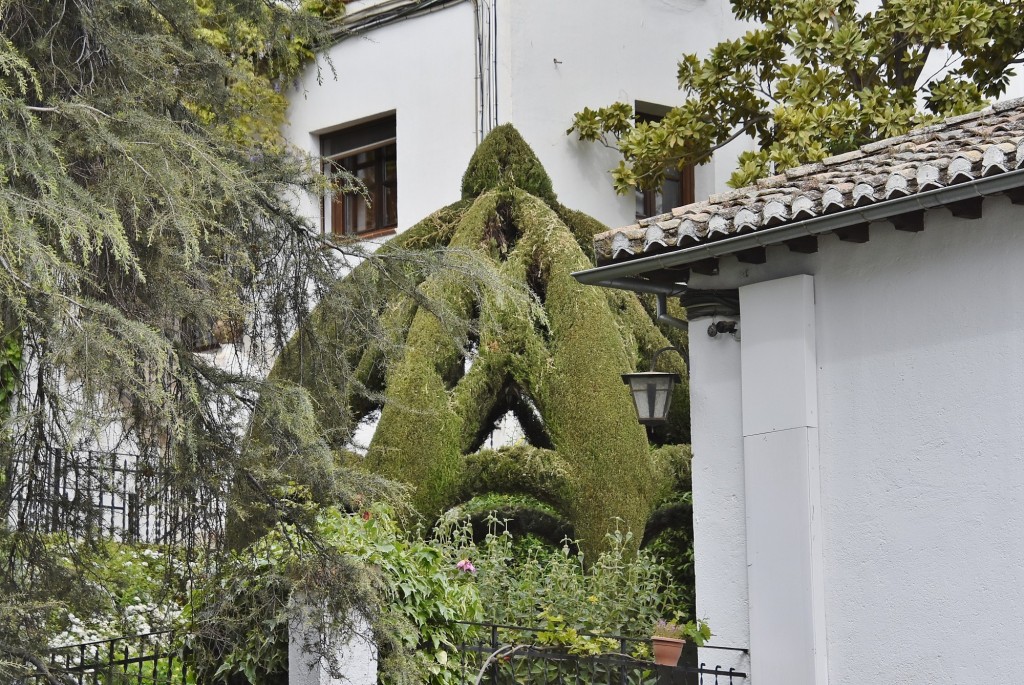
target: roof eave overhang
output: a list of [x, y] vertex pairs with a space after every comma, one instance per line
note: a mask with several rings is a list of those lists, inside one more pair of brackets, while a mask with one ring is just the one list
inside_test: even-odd
[[579, 283], [642, 292], [675, 295], [681, 291], [680, 285], [653, 281], [642, 278], [645, 273], [667, 269], [678, 269], [709, 258], [717, 258], [754, 248], [776, 245], [795, 238], [818, 235], [846, 227], [885, 220], [913, 211], [932, 209], [967, 200], [996, 194], [1024, 187], [1024, 168], [933, 190], [815, 217], [676, 250], [576, 272], [572, 274]]
[[386, 1], [343, 16], [338, 24], [330, 30], [330, 39], [327, 45], [334, 45], [346, 39], [364, 34], [375, 29], [400, 21], [443, 9], [469, 0], [386, 0]]

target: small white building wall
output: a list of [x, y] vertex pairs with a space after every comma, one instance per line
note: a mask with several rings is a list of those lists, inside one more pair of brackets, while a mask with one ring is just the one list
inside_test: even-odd
[[[857, 246], [823, 235], [816, 255], [793, 255], [784, 247], [770, 247], [765, 265], [748, 265], [724, 258], [719, 277], [694, 276], [691, 287], [734, 287], [802, 273], [814, 275], [817, 351], [824, 588], [829, 684], [836, 685], [888, 682], [946, 685], [1015, 680], [1024, 630], [1024, 402], [1024, 279], [1019, 268], [1024, 259], [1024, 214], [1003, 197], [986, 198], [982, 220], [955, 219], [944, 209], [927, 212], [923, 233], [896, 232], [888, 223], [872, 224], [870, 242]], [[739, 380], [739, 364], [729, 367], [722, 352], [708, 353], [713, 342], [700, 339], [706, 320], [695, 320], [691, 346], [694, 402], [694, 479], [698, 611], [706, 611], [714, 631], [738, 636], [745, 606], [737, 570], [746, 541], [736, 522], [746, 494], [737, 490], [735, 435], [719, 435], [714, 450], [707, 449], [705, 430], [735, 430], [727, 416], [703, 416], [704, 379], [713, 370], [718, 387], [732, 388]], [[730, 587], [742, 595], [737, 601], [726, 597]]]
[[[319, 134], [341, 126], [389, 112], [396, 112], [398, 207], [399, 230], [404, 230], [432, 212], [459, 199], [462, 174], [476, 146], [476, 58], [473, 4], [465, 2], [422, 16], [398, 22], [336, 43], [326, 53], [337, 75], [322, 56], [319, 67], [309, 64], [288, 93], [290, 102], [284, 134], [290, 144], [319, 157]], [[319, 221], [320, 210], [318, 198], [306, 197], [300, 199], [304, 211]]]

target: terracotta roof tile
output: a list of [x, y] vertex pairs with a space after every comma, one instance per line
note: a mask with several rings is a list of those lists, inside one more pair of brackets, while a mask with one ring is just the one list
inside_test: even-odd
[[987, 110], [956, 117], [889, 139], [874, 142], [855, 150], [758, 180], [753, 186], [715, 194], [704, 200], [634, 224], [599, 234], [593, 239], [599, 264], [642, 256], [647, 252], [688, 246], [845, 210], [1024, 168], [1024, 98], [995, 104]]

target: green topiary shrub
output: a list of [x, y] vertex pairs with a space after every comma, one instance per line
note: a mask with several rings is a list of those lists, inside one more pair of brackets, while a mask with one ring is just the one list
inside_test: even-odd
[[[435, 214], [397, 239], [404, 249], [422, 241], [427, 251], [445, 247], [448, 267], [425, 276], [414, 295], [403, 293], [381, 310], [392, 340], [388, 352], [349, 338], [332, 312], [331, 297], [320, 303], [311, 330], [303, 330], [275, 372], [308, 388], [320, 421], [338, 428], [331, 447], [343, 449], [358, 415], [379, 407], [380, 417], [363, 465], [374, 473], [412, 486], [414, 507], [431, 522], [459, 504], [491, 493], [524, 498], [554, 509], [528, 516], [529, 503], [519, 507], [521, 518], [566, 521], [589, 559], [596, 559], [616, 525], [632, 534], [627, 545], [636, 548], [654, 511], [677, 480], [660, 468], [619, 374], [648, 366], [651, 353], [670, 342], [635, 294], [580, 285], [570, 274], [593, 265], [586, 246], [601, 227], [596, 220], [558, 205], [544, 169], [514, 128], [505, 125], [494, 130], [478, 149], [463, 179], [464, 201]], [[301, 373], [303, 355], [333, 354], [350, 360], [364, 391], [328, 373], [311, 378]], [[515, 411], [523, 426], [527, 444], [495, 451], [482, 449], [482, 441], [505, 411]], [[654, 434], [659, 442], [677, 442], [689, 438], [686, 380], [677, 388], [670, 425]], [[688, 377], [680, 355], [663, 355], [658, 365]], [[352, 414], [346, 421], [332, 421], [331, 412]], [[339, 285], [338, 293], [350, 296], [354, 286]], [[363, 402], [357, 413], [338, 406]]]
[[516, 187], [540, 198], [552, 207], [558, 202], [550, 178], [528, 144], [511, 124], [504, 124], [494, 128], [477, 149], [470, 161], [462, 181], [462, 198], [474, 198], [490, 190], [501, 187]]

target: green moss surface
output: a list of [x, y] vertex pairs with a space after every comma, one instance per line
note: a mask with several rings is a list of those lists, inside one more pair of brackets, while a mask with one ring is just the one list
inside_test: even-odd
[[591, 262], [595, 261], [593, 238], [596, 234], [606, 231], [608, 227], [587, 214], [569, 208], [559, 203], [554, 208], [558, 216], [572, 234], [583, 252]]
[[470, 161], [462, 181], [462, 198], [474, 198], [487, 191], [503, 187], [519, 188], [540, 198], [551, 206], [558, 202], [550, 178], [532, 150], [515, 128], [510, 124], [504, 124], [493, 129], [477, 149]]
[[567, 511], [573, 496], [571, 469], [557, 452], [535, 447], [525, 443], [495, 450], [483, 449], [466, 457], [462, 485], [459, 495], [460, 501], [468, 501], [476, 497], [490, 494], [519, 495], [529, 496], [548, 505], [557, 511]]

